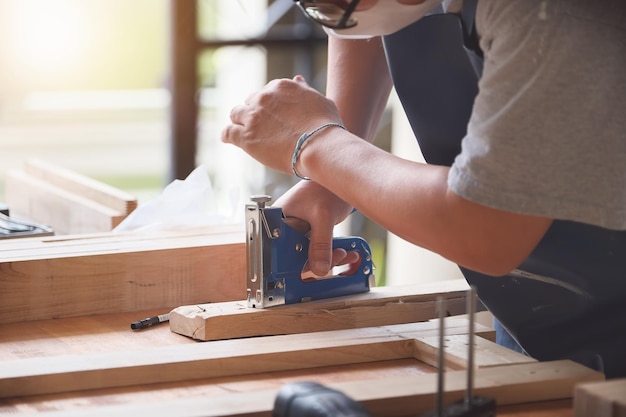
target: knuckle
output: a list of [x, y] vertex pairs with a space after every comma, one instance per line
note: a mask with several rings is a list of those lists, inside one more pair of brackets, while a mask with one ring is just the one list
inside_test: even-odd
[[256, 101], [260, 106], [266, 106], [270, 104], [273, 100], [273, 94], [269, 91], [264, 90], [264, 91], [259, 92], [257, 96]]
[[251, 109], [248, 115], [248, 119], [247, 121], [249, 125], [250, 126], [254, 128], [254, 127], [259, 125], [264, 119], [263, 111], [259, 108], [253, 108], [255, 109]]
[[231, 108], [229, 115], [229, 117], [231, 121], [235, 121], [239, 112], [238, 111], [238, 106], [235, 106]]
[[314, 252], [327, 254], [325, 253], [330, 253], [332, 248], [332, 244], [329, 242], [311, 242], [311, 248]]
[[234, 125], [228, 125], [222, 130], [221, 134], [221, 138], [222, 142], [227, 143], [235, 143]]

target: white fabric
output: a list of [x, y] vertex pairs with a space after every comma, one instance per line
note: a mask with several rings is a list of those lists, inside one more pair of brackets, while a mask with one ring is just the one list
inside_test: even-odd
[[396, 0], [378, 0], [374, 6], [366, 10], [353, 12], [352, 16], [357, 19], [357, 25], [348, 29], [335, 30], [324, 27], [324, 30], [331, 36], [348, 39], [370, 38], [376, 36], [388, 35], [397, 31], [415, 22], [424, 16], [434, 8], [442, 3], [442, 0], [425, 0], [422, 4], [412, 5], [399, 4]]

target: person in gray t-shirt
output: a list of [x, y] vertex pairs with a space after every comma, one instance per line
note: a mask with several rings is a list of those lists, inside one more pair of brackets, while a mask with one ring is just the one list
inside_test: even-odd
[[[304, 178], [276, 202], [287, 216], [310, 223], [309, 261], [313, 272], [323, 276], [333, 264], [354, 262], [354, 255], [330, 248], [333, 226], [347, 217], [353, 207], [402, 238], [436, 252], [458, 264], [470, 284], [477, 287], [479, 297], [524, 351], [541, 360], [570, 358], [603, 371], [609, 377], [626, 376], [626, 220], [626, 14], [626, 3], [621, 0], [453, 0], [441, 5], [435, 0], [297, 1], [307, 15], [327, 27], [329, 34], [329, 73], [325, 97], [308, 86], [302, 77], [273, 81], [231, 111], [232, 124], [223, 129], [222, 141], [237, 145], [268, 167]], [[371, 145], [392, 84], [396, 89], [428, 164], [402, 160]]]
[[582, 222], [607, 228], [626, 229], [626, 94], [626, 25], [622, 2], [570, 0], [564, 1], [522, 1], [480, 0], [476, 21], [485, 58], [484, 68], [463, 148], [454, 163], [448, 179], [451, 190], [464, 198], [507, 211]]

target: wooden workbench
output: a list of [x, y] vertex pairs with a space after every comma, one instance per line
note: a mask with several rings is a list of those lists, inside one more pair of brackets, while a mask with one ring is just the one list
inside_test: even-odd
[[[305, 380], [318, 382], [342, 391], [366, 406], [373, 416], [398, 416], [421, 414], [435, 407], [438, 324], [432, 321], [435, 299], [444, 296], [448, 315], [464, 311], [466, 282], [440, 284], [407, 289], [384, 287], [354, 297], [254, 312], [241, 307], [245, 288], [245, 236], [242, 224], [133, 233], [83, 233], [108, 230], [132, 210], [126, 197], [83, 178], [37, 161], [28, 163], [23, 172], [12, 174], [14, 207], [57, 213], [63, 222], [53, 228], [70, 234], [75, 226], [81, 234], [7, 240], [0, 250], [0, 415], [64, 417], [137, 416], [270, 416], [276, 391], [286, 383]], [[568, 361], [542, 363], [493, 344], [493, 330], [477, 324], [475, 394], [497, 398], [499, 416], [573, 416], [571, 399], [575, 384], [601, 380], [603, 375]], [[445, 402], [461, 399], [466, 382], [468, 325], [466, 317], [446, 318]], [[172, 311], [171, 322], [139, 331], [130, 330], [131, 322]], [[103, 223], [103, 229], [82, 229], [87, 218], [90, 225]], [[65, 227], [71, 217], [80, 220]]]
[[[379, 362], [325, 367], [309, 370], [284, 371], [243, 376], [222, 377], [180, 382], [153, 384], [130, 387], [100, 389], [87, 391], [0, 399], [0, 415], [26, 415], [36, 413], [77, 413], [103, 406], [143, 404], [157, 400], [164, 401], [169, 399], [220, 398], [225, 395], [275, 389], [288, 382], [302, 380], [310, 380], [326, 384], [355, 380], [371, 380], [373, 385], [381, 378], [386, 377], [414, 375], [434, 372], [434, 368], [412, 358]], [[0, 368], [9, 361], [32, 358], [63, 358], [67, 355], [85, 356], [100, 352], [139, 351], [157, 346], [178, 346], [202, 343], [171, 332], [166, 324], [135, 332], [130, 330], [130, 323], [141, 318], [163, 313], [163, 310], [147, 310], [139, 312], [111, 314], [4, 324], [0, 324]], [[499, 407], [498, 416], [572, 416], [571, 400], [560, 400], [530, 404]]]
[[[277, 389], [289, 381], [314, 380], [343, 391], [367, 405], [374, 415], [404, 415], [406, 409], [425, 411], [434, 407], [434, 369], [430, 365], [436, 364], [437, 323], [425, 321], [434, 316], [433, 299], [444, 292], [450, 306], [460, 303], [458, 287], [442, 284], [418, 290], [424, 295], [376, 304], [376, 309], [365, 321], [363, 312], [374, 307], [355, 306], [359, 320], [353, 320], [341, 310], [348, 309], [335, 299], [332, 307], [313, 303], [290, 314], [297, 326], [267, 326], [267, 320], [249, 319], [255, 325], [267, 328], [254, 336], [203, 342], [170, 331], [168, 323], [133, 333], [129, 323], [183, 306], [204, 310], [197, 303], [233, 302], [245, 293], [244, 235], [238, 226], [170, 231], [158, 234], [79, 235], [62, 238], [25, 239], [3, 245], [0, 263], [0, 415], [90, 416], [129, 415], [136, 416], [269, 415]], [[478, 338], [476, 387], [504, 404], [526, 403], [499, 407], [499, 415], [572, 415], [570, 400], [527, 403], [541, 399], [568, 398], [579, 381], [597, 381], [603, 376], [571, 363], [543, 364]], [[460, 399], [464, 385], [468, 320], [450, 316], [446, 328], [447, 360], [446, 401]], [[212, 317], [190, 317], [199, 327], [215, 325]], [[486, 337], [494, 333], [483, 326], [478, 332]], [[290, 312], [284, 309], [273, 312], [281, 316]], [[375, 298], [379, 291], [369, 293]]]

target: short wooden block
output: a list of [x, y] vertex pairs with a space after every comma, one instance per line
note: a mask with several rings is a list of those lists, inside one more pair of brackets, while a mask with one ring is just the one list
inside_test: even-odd
[[588, 383], [577, 385], [575, 389], [574, 398], [574, 417], [626, 417], [626, 379], [618, 379], [602, 382]]
[[246, 301], [193, 305], [178, 307], [170, 312], [170, 328], [174, 332], [201, 340], [216, 340], [247, 337], [302, 333], [376, 326], [424, 321], [436, 317], [435, 300], [440, 295], [446, 298], [448, 309], [457, 313], [465, 312], [466, 292], [468, 286], [465, 280], [450, 280], [426, 284], [399, 286], [389, 286], [372, 288], [370, 292], [348, 296], [261, 309], [248, 308]]

